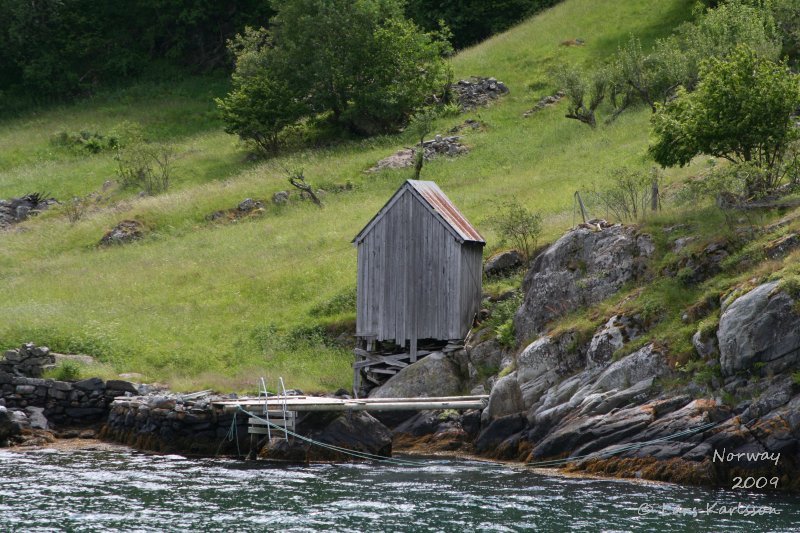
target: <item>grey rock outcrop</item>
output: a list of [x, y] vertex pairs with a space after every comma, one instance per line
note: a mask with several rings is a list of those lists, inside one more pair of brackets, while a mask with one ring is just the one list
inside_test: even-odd
[[607, 323], [592, 336], [587, 352], [587, 365], [591, 367], [601, 366], [610, 361], [614, 352], [624, 346], [627, 342], [636, 338], [641, 334], [641, 328], [637, 321], [628, 317], [615, 315], [609, 319]]
[[4, 228], [23, 221], [31, 216], [47, 209], [51, 206], [58, 203], [55, 199], [51, 198], [48, 199], [37, 193], [32, 193], [19, 198], [13, 198], [10, 200], [0, 200], [0, 229]]
[[381, 386], [371, 391], [370, 397], [379, 398], [433, 396], [451, 396], [459, 394], [462, 388], [462, 382], [459, 368], [455, 361], [445, 353], [435, 352], [404, 368]]
[[493, 276], [502, 274], [520, 266], [523, 264], [523, 256], [518, 250], [508, 250], [496, 254], [486, 260], [484, 267], [484, 273], [488, 276]]
[[593, 389], [605, 391], [625, 389], [645, 379], [659, 377], [665, 374], [668, 370], [664, 354], [655, 349], [653, 345], [648, 345], [614, 363], [607, 368], [594, 380]]
[[748, 370], [759, 364], [765, 372], [780, 372], [786, 369], [796, 367], [800, 362], [800, 316], [797, 311], [797, 302], [785, 292], [779, 289], [778, 281], [763, 284], [736, 299], [725, 308], [722, 314], [717, 334], [723, 375], [730, 376], [741, 370]]
[[650, 236], [637, 233], [636, 228], [616, 225], [598, 231], [586, 228], [572, 230], [563, 236], [534, 260], [523, 284], [525, 298], [514, 319], [518, 341], [523, 341], [534, 337], [541, 332], [547, 322], [579, 307], [597, 303], [611, 296], [624, 284], [640, 276], [645, 271], [645, 261], [655, 250]]
[[481, 77], [471, 77], [473, 78], [460, 80], [456, 83], [451, 85], [450, 88], [456, 96], [458, 102], [463, 110], [467, 110], [486, 105], [490, 102], [508, 93], [510, 91], [503, 82], [499, 81], [492, 77], [487, 78]]
[[105, 246], [117, 244], [122, 244], [132, 242], [141, 239], [144, 234], [144, 227], [140, 222], [133, 220], [123, 220], [105, 234], [101, 239], [99, 244]]

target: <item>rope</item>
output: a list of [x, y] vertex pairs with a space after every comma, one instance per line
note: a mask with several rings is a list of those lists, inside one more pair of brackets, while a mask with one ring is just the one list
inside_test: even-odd
[[277, 429], [283, 431], [287, 434], [307, 443], [344, 454], [363, 459], [376, 461], [405, 466], [421, 466], [425, 464], [420, 462], [386, 457], [366, 452], [360, 452], [321, 442], [301, 435], [295, 432], [279, 426], [246, 410], [239, 405], [238, 409], [250, 417]]
[[593, 452], [589, 454], [562, 459], [558, 459], [525, 464], [529, 467], [552, 467], [564, 465], [586, 459], [605, 458], [610, 457], [628, 451], [639, 449], [652, 444], [676, 439], [686, 436], [705, 431], [719, 424], [715, 422], [711, 422], [693, 429], [685, 430], [669, 436], [648, 441], [630, 444], [611, 451], [601, 452]]
[[232, 421], [231, 427], [227, 435], [227, 440], [230, 442], [235, 439], [236, 443], [237, 453], [237, 457], [240, 457], [241, 455], [239, 440], [238, 435], [237, 414], [235, 411]]

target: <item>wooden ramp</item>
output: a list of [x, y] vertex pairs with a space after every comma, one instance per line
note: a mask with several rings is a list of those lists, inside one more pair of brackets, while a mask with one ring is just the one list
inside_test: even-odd
[[219, 400], [212, 403], [216, 406], [230, 412], [236, 411], [240, 407], [247, 411], [257, 413], [264, 413], [265, 409], [269, 411], [280, 411], [284, 410], [293, 412], [314, 411], [370, 411], [429, 410], [452, 409], [459, 410], [482, 409], [487, 405], [489, 395], [476, 396], [431, 397], [415, 398], [381, 398], [347, 399], [323, 397], [301, 396], [279, 396], [244, 398], [232, 400]]
[[240, 408], [251, 414], [249, 421], [248, 431], [251, 435], [266, 435], [270, 439], [282, 433], [284, 438], [288, 438], [290, 432], [295, 431], [299, 412], [326, 411], [393, 411], [408, 410], [415, 411], [453, 409], [457, 410], [482, 409], [487, 406], [489, 395], [470, 396], [407, 398], [378, 398], [350, 399], [304, 396], [278, 396], [241, 398], [233, 400], [220, 400], [212, 402], [214, 406], [226, 412], [237, 412]]

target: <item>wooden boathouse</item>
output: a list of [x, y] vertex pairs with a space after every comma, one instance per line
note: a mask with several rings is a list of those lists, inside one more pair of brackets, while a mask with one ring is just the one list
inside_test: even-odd
[[372, 386], [378, 385], [418, 358], [437, 350], [451, 351], [461, 346], [479, 309], [482, 293], [482, 251], [486, 241], [434, 182], [407, 180], [352, 241], [358, 250], [356, 353], [354, 368], [354, 389], [359, 396]]

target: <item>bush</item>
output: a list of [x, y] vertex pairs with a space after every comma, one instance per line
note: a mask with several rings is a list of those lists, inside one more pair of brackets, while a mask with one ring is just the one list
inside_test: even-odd
[[116, 157], [118, 165], [117, 172], [122, 188], [140, 188], [148, 194], [152, 195], [167, 191], [171, 183], [175, 156], [175, 152], [171, 145], [139, 142], [127, 147], [119, 149]]
[[[596, 123], [595, 111], [607, 95], [614, 110], [609, 120], [613, 119], [630, 107], [642, 103], [656, 113], [656, 103], [666, 104], [681, 86], [687, 91], [693, 91], [699, 80], [702, 62], [710, 58], [725, 59], [735, 53], [738, 45], [743, 44], [752, 49], [758, 57], [777, 61], [781, 48], [781, 35], [778, 31], [771, 11], [764, 6], [743, 0], [732, 0], [702, 14], [697, 21], [680, 26], [671, 37], [657, 41], [651, 51], [645, 52], [638, 38], [632, 36], [626, 44], [620, 47], [607, 69], [599, 69], [595, 73], [567, 72], [558, 77], [570, 100], [571, 108], [567, 117], [577, 119], [592, 126]], [[783, 0], [793, 2], [799, 0]]]
[[517, 202], [512, 201], [502, 204], [496, 215], [488, 218], [488, 223], [497, 230], [503, 240], [501, 244], [508, 241], [523, 254], [526, 260], [530, 258], [532, 253], [538, 245], [538, 239], [542, 231], [542, 217], [537, 213], [531, 211]]
[[114, 135], [107, 136], [95, 131], [83, 130], [79, 132], [72, 132], [62, 131], [54, 135], [51, 139], [51, 144], [79, 152], [86, 152], [94, 154], [109, 150], [117, 149], [120, 145], [119, 138]]
[[[662, 180], [661, 174], [657, 169], [653, 169], [649, 172], [621, 168], [613, 171], [611, 183], [602, 188], [594, 188], [585, 192], [587, 197], [606, 211], [606, 218], [611, 213], [620, 221], [636, 221], [644, 218], [647, 211], [652, 207], [654, 198], [653, 196]], [[655, 198], [656, 207], [659, 199]], [[654, 192], [654, 183], [656, 187]]]
[[685, 166], [697, 155], [704, 154], [722, 158], [736, 164], [747, 163], [765, 171], [762, 176], [755, 176], [747, 185], [749, 195], [769, 192], [784, 178], [783, 167], [784, 158], [793, 142], [799, 138], [792, 114], [800, 107], [800, 78], [783, 65], [764, 59], [748, 47], [740, 47], [729, 60], [712, 59], [703, 66], [701, 82], [693, 93], [681, 90], [673, 101], [659, 107], [652, 120], [655, 141], [650, 148], [650, 153], [661, 166]]
[[442, 57], [451, 50], [441, 34], [422, 32], [403, 16], [400, 0], [368, 0], [361, 2], [346, 0], [289, 0], [279, 4], [270, 30], [249, 30], [232, 41], [230, 47], [236, 57], [236, 70], [233, 77], [233, 89], [226, 98], [217, 101], [227, 125], [227, 130], [267, 151], [274, 151], [280, 131], [302, 118], [330, 117], [334, 123], [358, 134], [371, 134], [395, 130], [407, 120], [411, 112], [445, 89], [450, 69]]
[[53, 370], [52, 377], [53, 379], [61, 381], [74, 381], [79, 379], [81, 374], [80, 366], [75, 361], [63, 361]]
[[515, 326], [512, 318], [508, 320], [496, 328], [495, 330], [496, 339], [501, 346], [508, 348], [512, 348], [516, 346]]

